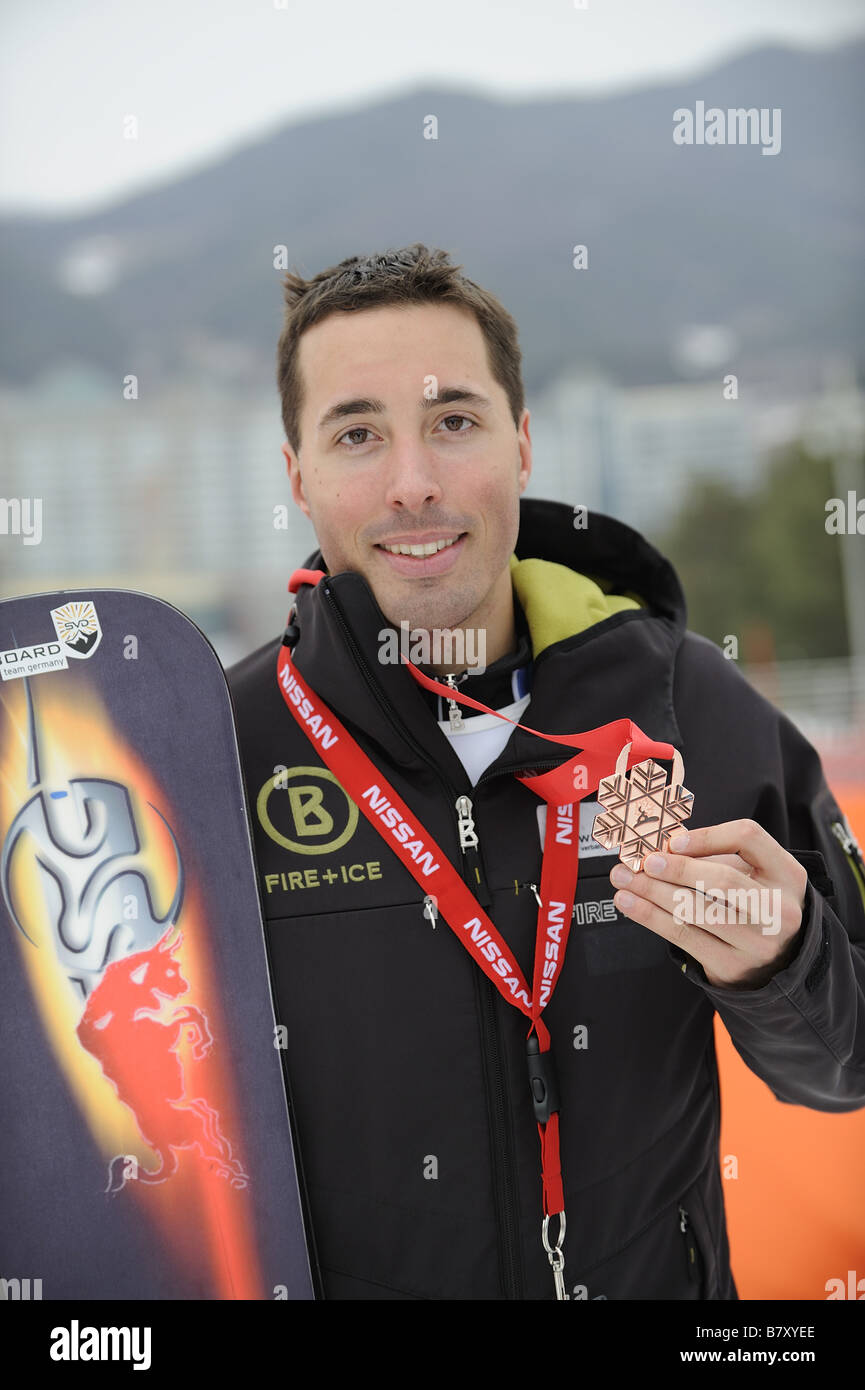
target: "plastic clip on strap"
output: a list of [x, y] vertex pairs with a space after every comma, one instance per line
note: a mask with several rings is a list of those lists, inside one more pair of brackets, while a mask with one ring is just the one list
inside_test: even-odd
[[[554, 1060], [551, 1051], [541, 1052], [538, 1037], [530, 1033], [526, 1046], [529, 1081], [535, 1115], [541, 1134], [543, 1164], [545, 1171], [552, 1156], [547, 1151], [546, 1141], [548, 1132], [555, 1145], [555, 1161], [558, 1167], [558, 1128], [559, 1092]], [[544, 1215], [542, 1221], [542, 1242], [552, 1269], [557, 1300], [567, 1300], [569, 1296], [565, 1290], [563, 1245], [566, 1227], [566, 1218], [562, 1201], [561, 1209]], [[559, 1224], [556, 1244], [552, 1247], [549, 1242], [549, 1224], [552, 1217], [558, 1217]]]
[[557, 1080], [551, 1051], [541, 1052], [537, 1036], [533, 1034], [528, 1037], [526, 1046], [529, 1080], [536, 1120], [542, 1124], [546, 1124], [552, 1113], [559, 1111], [559, 1098]]

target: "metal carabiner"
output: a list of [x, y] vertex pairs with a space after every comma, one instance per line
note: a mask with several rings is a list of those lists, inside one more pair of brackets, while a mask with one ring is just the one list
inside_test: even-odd
[[557, 1300], [569, 1301], [564, 1281], [564, 1258], [562, 1249], [566, 1228], [566, 1222], [565, 1211], [554, 1214], [559, 1216], [559, 1228], [555, 1245], [551, 1246], [549, 1239], [549, 1229], [550, 1215], [544, 1215], [542, 1223], [542, 1242], [552, 1269]]

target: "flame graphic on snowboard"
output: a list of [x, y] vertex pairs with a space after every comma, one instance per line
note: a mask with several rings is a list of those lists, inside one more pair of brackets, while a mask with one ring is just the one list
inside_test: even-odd
[[[110, 1194], [127, 1188], [146, 1201], [178, 1260], [197, 1274], [209, 1267], [217, 1297], [262, 1297], [244, 1166], [229, 1138], [238, 1123], [229, 1060], [217, 1044], [222, 1031], [219, 995], [202, 926], [206, 916], [197, 882], [187, 877], [165, 798], [150, 772], [116, 733], [105, 710], [85, 681], [66, 674], [26, 678], [0, 694], [8, 732], [0, 754], [0, 891], [16, 935], [37, 1008], [59, 1064], [106, 1159]], [[39, 680], [39, 721], [30, 687]], [[90, 776], [77, 776], [83, 753]], [[183, 907], [184, 932], [177, 925]]]

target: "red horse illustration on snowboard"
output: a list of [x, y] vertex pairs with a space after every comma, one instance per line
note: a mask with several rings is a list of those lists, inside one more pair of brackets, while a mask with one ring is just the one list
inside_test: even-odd
[[[183, 1065], [178, 1052], [186, 1028], [193, 1043], [193, 1056], [197, 1061], [207, 1056], [214, 1044], [205, 1013], [191, 1005], [175, 1008], [166, 1022], [160, 1017], [164, 1000], [177, 1000], [190, 989], [174, 955], [183, 939], [175, 925], [152, 947], [111, 963], [90, 995], [76, 1031], [82, 1046], [98, 1060], [106, 1077], [112, 1082], [120, 1099], [132, 1110], [143, 1139], [160, 1156], [158, 1169], [138, 1168], [137, 1180], [146, 1184], [161, 1183], [178, 1171], [178, 1150], [196, 1147], [202, 1158], [235, 1188], [245, 1188], [248, 1178], [221, 1131], [219, 1114], [203, 1097], [187, 1097]], [[118, 1193], [128, 1180], [125, 1155], [117, 1155], [110, 1162], [107, 1192]], [[121, 1164], [125, 1166], [118, 1180], [115, 1169]]]

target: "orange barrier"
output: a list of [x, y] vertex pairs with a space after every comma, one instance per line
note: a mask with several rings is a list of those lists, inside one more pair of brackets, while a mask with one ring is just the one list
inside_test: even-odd
[[[865, 1299], [865, 1109], [841, 1114], [822, 1112], [778, 1102], [766, 1085], [743, 1063], [716, 1013], [715, 1030], [720, 1077], [722, 1113], [720, 1156], [724, 1185], [733, 1272], [741, 1299], [823, 1300], [833, 1297]], [[832, 784], [832, 789], [860, 844], [865, 844], [865, 788]]]

